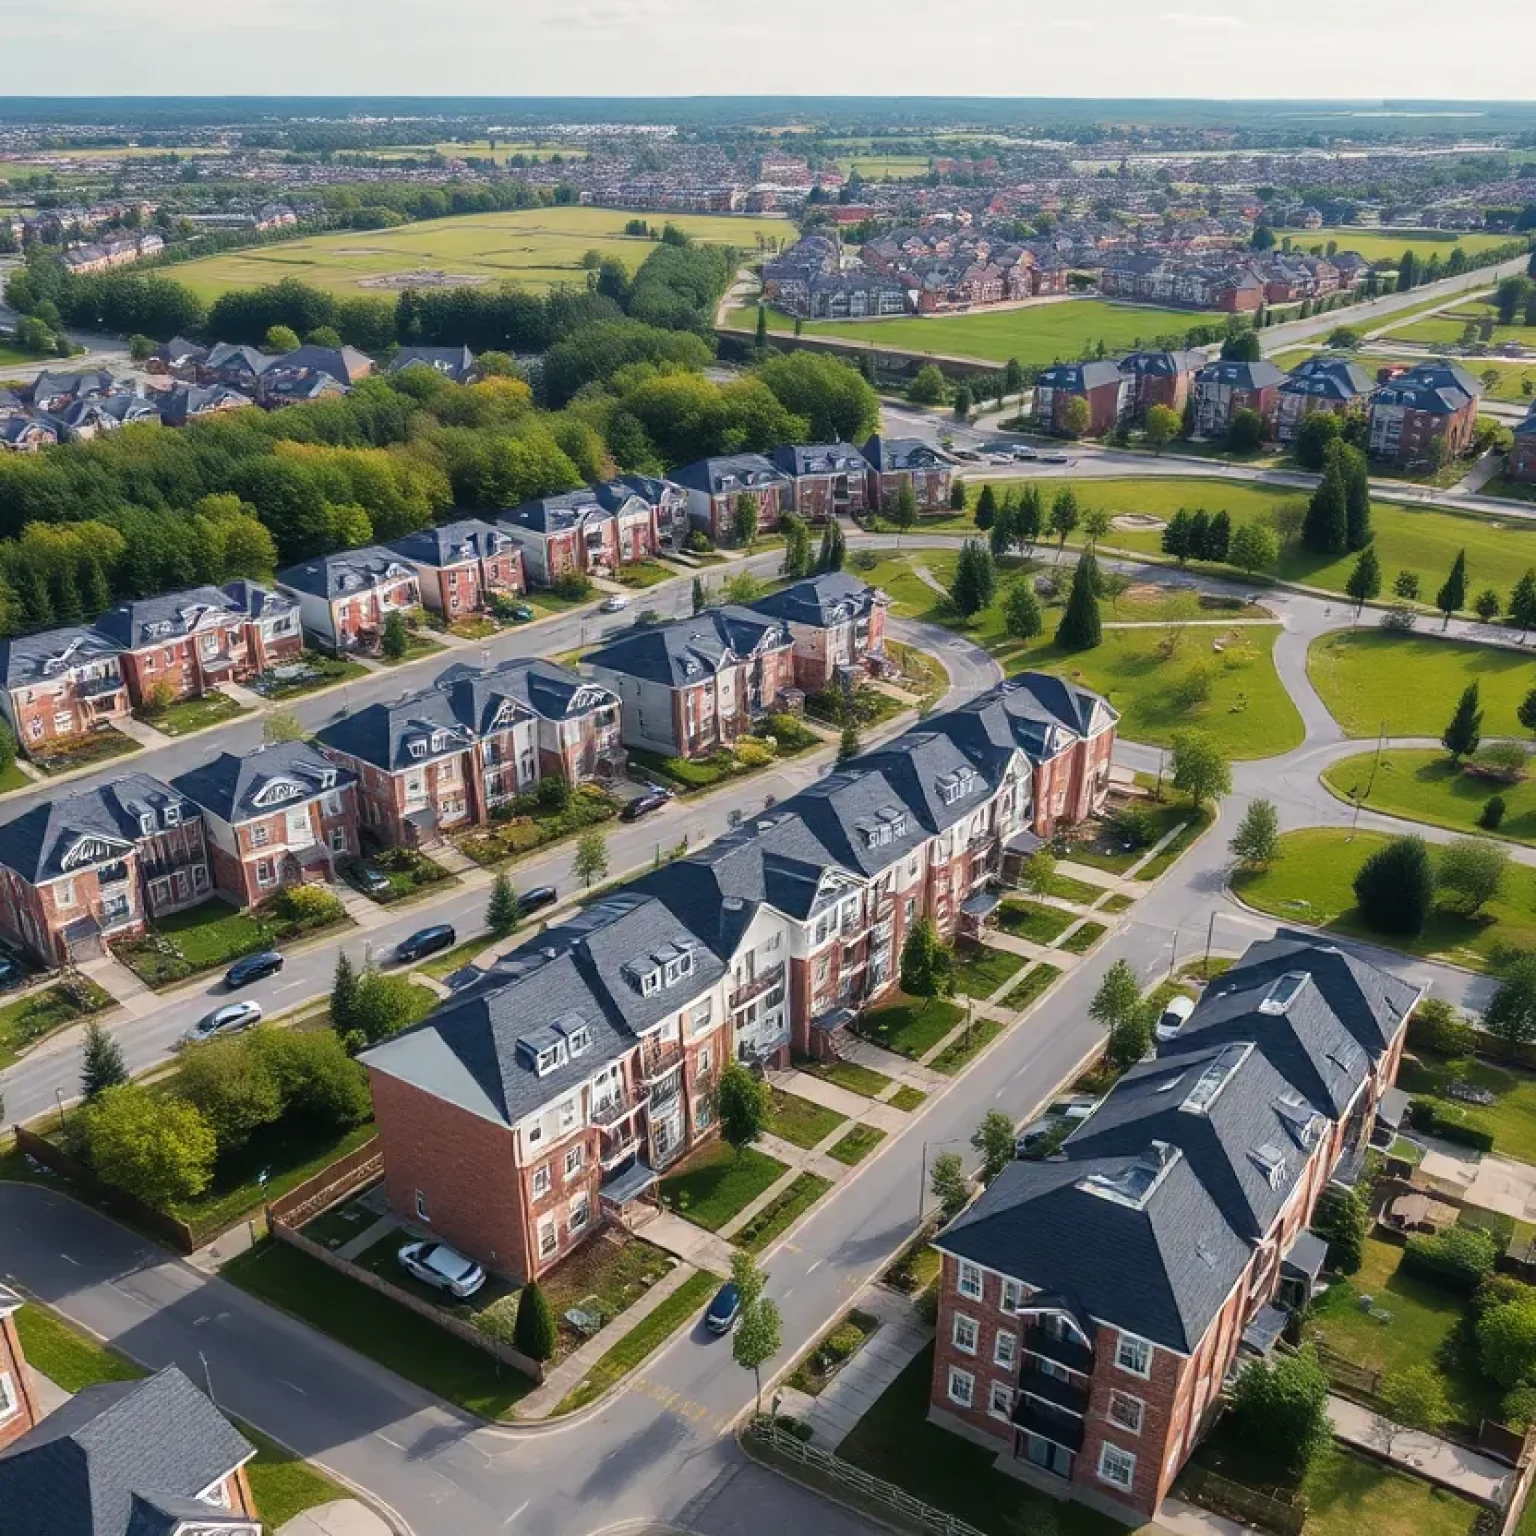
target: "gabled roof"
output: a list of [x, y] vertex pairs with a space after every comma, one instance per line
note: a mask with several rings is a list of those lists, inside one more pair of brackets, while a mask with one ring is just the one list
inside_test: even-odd
[[864, 475], [869, 467], [858, 449], [847, 443], [838, 442], [830, 444], [800, 445], [787, 445], [775, 448], [769, 456], [776, 467], [789, 476]]
[[742, 490], [759, 490], [775, 485], [788, 483], [789, 477], [764, 455], [753, 453], [701, 459], [672, 472], [669, 477], [673, 482], [686, 488], [714, 495], [731, 493]]
[[1462, 368], [1449, 362], [1437, 361], [1418, 365], [1406, 372], [1392, 377], [1377, 390], [1372, 404], [1397, 405], [1438, 415], [1452, 415], [1482, 395], [1481, 385]]
[[171, 780], [171, 787], [197, 805], [226, 822], [234, 824], [264, 816], [355, 782], [355, 775], [340, 768], [304, 741], [270, 744], [244, 754], [226, 753]]
[[605, 686], [583, 678], [572, 670], [539, 657], [519, 657], [507, 660], [488, 669], [480, 669], [461, 663], [447, 668], [437, 678], [437, 687], [450, 687], [465, 679], [488, 679], [506, 696], [515, 699], [540, 718], [557, 721], [571, 719], [618, 703], [617, 696]]
[[351, 384], [366, 376], [373, 366], [373, 360], [350, 346], [335, 348], [306, 344], [277, 358], [273, 366], [287, 370], [311, 370], [326, 374], [342, 383]]
[[591, 488], [584, 487], [572, 491], [531, 499], [513, 508], [494, 513], [496, 523], [542, 534], [567, 532], [589, 521], [610, 518], [613, 513], [598, 498]]
[[234, 372], [258, 377], [279, 360], [247, 345], [220, 342], [212, 346], [202, 364], [211, 371]]
[[95, 628], [116, 644], [130, 650], [184, 637], [221, 619], [243, 616], [243, 611], [225, 590], [210, 585], [183, 591], [128, 601], [104, 612], [95, 621]]
[[602, 506], [611, 511], [617, 511], [633, 496], [637, 496], [652, 507], [660, 507], [669, 490], [677, 489], [668, 479], [627, 472], [608, 481], [596, 484], [591, 488], [594, 496]]
[[89, 626], [67, 626], [0, 641], [0, 674], [8, 688], [18, 688], [50, 681], [71, 668], [115, 658], [121, 654], [122, 647]]
[[331, 599], [344, 596], [401, 579], [415, 579], [415, 573], [392, 548], [382, 545], [373, 545], [317, 557], [279, 572], [277, 578], [280, 585], [296, 591]]
[[875, 471], [885, 473], [916, 469], [940, 469], [948, 467], [949, 461], [929, 443], [920, 438], [894, 438], [875, 434], [868, 439], [862, 449], [863, 456]]
[[1197, 382], [1255, 391], [1282, 383], [1286, 376], [1277, 366], [1267, 360], [1247, 361], [1221, 359], [1207, 364], [1198, 370], [1195, 376]]
[[209, 348], [181, 336], [176, 336], [156, 348], [155, 356], [160, 360], [173, 365], [189, 361], [201, 362], [209, 356]]
[[873, 607], [886, 601], [882, 593], [856, 578], [839, 571], [805, 579], [767, 595], [748, 605], [753, 610], [787, 623], [799, 623], [824, 628], [870, 613]]
[[1200, 362], [1200, 354], [1191, 351], [1143, 350], [1128, 355], [1120, 360], [1118, 366], [1121, 372], [1130, 375], [1149, 377], [1175, 377], [1184, 373], [1192, 373]]
[[728, 604], [668, 624], [636, 629], [589, 654], [585, 660], [593, 666], [677, 688], [700, 683], [731, 662], [748, 658], [760, 651], [789, 645], [789, 636], [775, 619], [746, 608]]
[[411, 562], [439, 568], [476, 561], [498, 553], [508, 541], [506, 531], [480, 519], [466, 518], [415, 531], [391, 542], [387, 547]]
[[1036, 379], [1036, 386], [1081, 393], [1105, 386], [1118, 386], [1124, 378], [1117, 363], [1105, 359], [1083, 362], [1061, 364], [1042, 370]]
[[181, 384], [166, 392], [160, 399], [159, 415], [167, 425], [178, 425], [195, 418], [224, 408], [245, 407], [253, 404], [249, 397], [222, 384], [203, 386]]
[[175, 1529], [175, 1521], [195, 1518], [210, 1525], [250, 1520], [195, 1501], [197, 1495], [221, 1481], [256, 1452], [178, 1368], [170, 1367], [142, 1380], [86, 1387], [0, 1454], [0, 1507], [6, 1536], [149, 1536]]
[[473, 368], [474, 356], [468, 347], [444, 347], [406, 346], [399, 349], [388, 365], [388, 371], [394, 373], [413, 367], [427, 367], [461, 383]]
[[461, 753], [471, 747], [475, 735], [468, 723], [458, 718], [448, 689], [433, 687], [390, 701], [378, 701], [330, 723], [316, 733], [316, 741], [324, 747], [391, 772]]

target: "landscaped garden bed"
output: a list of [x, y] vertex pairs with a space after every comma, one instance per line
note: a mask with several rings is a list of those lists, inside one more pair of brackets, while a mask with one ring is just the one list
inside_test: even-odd
[[596, 785], [583, 785], [566, 792], [563, 779], [551, 778], [543, 783], [560, 786], [560, 790], [523, 794], [494, 812], [490, 825], [477, 828], [456, 839], [459, 850], [484, 868], [496, 868], [615, 816], [619, 807], [611, 796]]
[[659, 1194], [662, 1204], [707, 1230], [716, 1232], [773, 1185], [788, 1170], [783, 1163], [749, 1146], [739, 1154], [724, 1142], [711, 1142], [700, 1148], [660, 1181]]
[[0, 1069], [13, 1064], [23, 1052], [70, 1023], [113, 1006], [114, 1000], [104, 989], [83, 975], [71, 975], [48, 987], [0, 1007]]
[[347, 878], [370, 899], [383, 906], [405, 902], [430, 893], [437, 887], [457, 883], [456, 876], [419, 850], [396, 846], [382, 849], [366, 857], [361, 863], [383, 875], [388, 882], [388, 889], [370, 892], [361, 881], [359, 868], [355, 865], [347, 871]]
[[748, 1252], [758, 1253], [786, 1231], [832, 1187], [830, 1181], [815, 1173], [801, 1172], [780, 1195], [776, 1196], [734, 1234], [734, 1241]]
[[140, 751], [140, 743], [111, 726], [103, 726], [79, 738], [40, 745], [29, 752], [29, 761], [44, 775], [52, 777], [100, 765], [115, 758]]
[[386, 667], [396, 667], [407, 664], [445, 650], [443, 643], [415, 629], [409, 629], [406, 634], [404, 651], [399, 656], [391, 657], [381, 653], [377, 658]]
[[666, 756], [631, 747], [628, 753], [632, 777], [645, 781], [658, 781], [684, 795], [709, 790], [725, 782], [758, 772], [821, 744], [823, 739], [791, 715], [774, 715], [763, 722], [754, 734], [739, 739], [733, 747], [721, 747], [704, 757], [692, 758]]
[[[676, 1262], [668, 1253], [650, 1243], [611, 1228], [595, 1236], [544, 1276], [540, 1283], [559, 1325], [560, 1339], [557, 1360], [581, 1345], [592, 1332], [617, 1318], [671, 1271]], [[565, 1315], [574, 1311], [585, 1315], [590, 1332], [579, 1330]]]
[[883, 723], [901, 712], [906, 706], [897, 698], [868, 684], [862, 684], [853, 691], [851, 715], [848, 702], [841, 690], [832, 689], [808, 696], [804, 704], [807, 716], [827, 725], [840, 728], [850, 720], [861, 729], [868, 729]]
[[879, 1318], [854, 1307], [804, 1355], [788, 1377], [788, 1385], [812, 1396], [818, 1396], [838, 1373], [859, 1351], [879, 1327]]
[[248, 683], [250, 690], [271, 701], [280, 701], [302, 696], [324, 688], [367, 675], [368, 669], [355, 660], [314, 651], [305, 651], [295, 661], [279, 664]]
[[180, 699], [156, 709], [146, 705], [134, 710], [135, 717], [167, 736], [176, 737], [206, 729], [250, 713], [249, 708], [228, 695], [214, 689], [200, 697]]

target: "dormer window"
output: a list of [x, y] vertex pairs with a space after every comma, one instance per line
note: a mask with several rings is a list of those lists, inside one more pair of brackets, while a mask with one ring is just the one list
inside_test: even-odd
[[591, 1042], [590, 1030], [583, 1025], [571, 1032], [567, 1039], [567, 1046], [569, 1054], [573, 1058], [581, 1056], [590, 1048]]
[[665, 983], [670, 986], [680, 979], [692, 974], [693, 968], [693, 959], [691, 953], [686, 953], [668, 962], [665, 968]]
[[541, 1077], [553, 1070], [566, 1059], [566, 1049], [563, 1042], [557, 1042], [538, 1052], [535, 1071]]
[[332, 767], [321, 768], [320, 775], [320, 784], [322, 789], [331, 789], [335, 787], [337, 776], [336, 770]]
[[152, 835], [155, 830], [155, 819], [152, 812], [143, 812], [139, 818], [141, 833], [145, 835]]
[[412, 758], [421, 759], [427, 755], [428, 747], [425, 738], [413, 738], [408, 744], [409, 753]]
[[446, 733], [441, 731], [433, 731], [431, 738], [431, 750], [435, 752], [442, 751], [446, 744]]
[[633, 973], [642, 995], [649, 997], [660, 992], [662, 985], [662, 976], [660, 968], [652, 966], [644, 969], [638, 969]]
[[180, 824], [181, 818], [181, 807], [176, 804], [169, 804], [164, 808], [163, 819], [167, 826], [175, 826]]

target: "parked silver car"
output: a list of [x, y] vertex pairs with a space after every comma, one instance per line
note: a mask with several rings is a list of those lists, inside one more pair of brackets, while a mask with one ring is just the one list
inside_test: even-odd
[[398, 1258], [403, 1268], [416, 1279], [425, 1284], [448, 1292], [457, 1298], [466, 1298], [484, 1286], [486, 1275], [481, 1267], [444, 1243], [433, 1241], [422, 1241], [406, 1245], [399, 1251]]
[[222, 1006], [206, 1016], [190, 1029], [183, 1038], [185, 1043], [194, 1044], [226, 1034], [238, 1032], [254, 1027], [264, 1017], [260, 1003], [247, 999]]

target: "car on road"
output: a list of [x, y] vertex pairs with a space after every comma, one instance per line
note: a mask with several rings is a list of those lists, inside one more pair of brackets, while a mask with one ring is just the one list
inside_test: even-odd
[[1072, 1095], [1053, 1102], [1041, 1116], [1017, 1135], [1015, 1145], [1015, 1156], [1021, 1158], [1039, 1158], [1054, 1150], [1067, 1135], [1092, 1114], [1099, 1100], [1091, 1095]]
[[995, 450], [987, 453], [987, 461], [995, 465], [1007, 465], [1015, 461], [1011, 452], [999, 450]]
[[237, 959], [226, 971], [224, 981], [227, 988], [234, 989], [279, 973], [284, 967], [284, 957], [276, 951], [263, 951]]
[[739, 1317], [740, 1305], [737, 1287], [733, 1282], [726, 1282], [714, 1296], [705, 1314], [705, 1326], [712, 1334], [721, 1335], [729, 1333], [734, 1327]]
[[531, 888], [517, 896], [517, 908], [520, 916], [525, 916], [555, 902], [557, 898], [556, 887], [546, 885]]
[[510, 610], [512, 621], [520, 623], [532, 620], [535, 616], [534, 610], [526, 604], [516, 604]]
[[1038, 460], [1040, 456], [1038, 450], [1024, 445], [1016, 445], [1012, 450], [1014, 459], [1024, 461]]
[[658, 786], [650, 786], [645, 792], [626, 803], [620, 812], [620, 819], [627, 822], [633, 822], [652, 812], [661, 808], [673, 799], [671, 792]]
[[411, 1276], [426, 1285], [445, 1291], [458, 1298], [470, 1297], [484, 1285], [486, 1277], [482, 1267], [444, 1243], [433, 1241], [419, 1241], [400, 1248], [398, 1255], [399, 1263]]
[[25, 969], [17, 958], [8, 954], [0, 953], [0, 990], [8, 989], [21, 983], [25, 975]]
[[452, 946], [456, 943], [456, 931], [451, 924], [437, 924], [419, 930], [400, 941], [395, 950], [396, 959], [402, 963], [410, 963]]
[[353, 880], [363, 894], [375, 897], [385, 894], [391, 890], [391, 883], [386, 875], [379, 869], [369, 864], [357, 864], [352, 871]]
[[952, 457], [967, 462], [973, 462], [978, 463], [982, 462], [982, 456], [980, 452], [974, 450], [956, 447], [948, 449]]
[[606, 614], [618, 613], [628, 608], [630, 600], [626, 595], [615, 593], [607, 597], [601, 605], [599, 611]]
[[239, 1032], [253, 1027], [261, 1021], [264, 1013], [259, 1003], [248, 999], [228, 1004], [208, 1014], [189, 1030], [183, 1038], [185, 1043], [194, 1044], [226, 1034]]
[[1178, 1035], [1184, 1024], [1193, 1013], [1195, 1004], [1188, 996], [1179, 995], [1170, 999], [1156, 1025], [1154, 1031], [1156, 1040], [1160, 1042], [1170, 1041]]
[[1052, 464], [1066, 465], [1072, 462], [1068, 455], [1061, 453], [1046, 453], [1038, 455], [1040, 462]]

